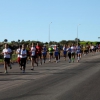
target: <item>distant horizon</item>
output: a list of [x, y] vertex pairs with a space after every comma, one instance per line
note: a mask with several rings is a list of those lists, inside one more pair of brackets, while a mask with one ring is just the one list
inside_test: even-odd
[[[87, 40], [87, 41], [84, 40], [80, 40], [80, 42], [100, 42], [100, 41], [89, 41]], [[14, 42], [18, 42], [18, 40], [20, 40], [20, 42], [23, 40], [26, 42], [26, 41], [29, 41], [29, 40], [24, 40], [23, 38], [22, 40], [18, 39], [17, 41]], [[39, 41], [39, 40], [30, 40], [30, 41], [39, 41], [39, 42], [43, 42], [44, 44], [45, 42], [42, 41]], [[8, 42], [7, 43], [10, 43], [15, 40], [10, 41], [8, 40]], [[65, 41], [75, 41], [75, 40], [65, 40]], [[59, 42], [64, 40], [60, 40], [60, 41], [54, 41], [54, 42]], [[5, 42], [3, 41], [1, 42], [0, 40], [0, 43]], [[50, 42], [53, 42], [53, 41], [50, 41]], [[48, 42], [47, 40], [46, 42]]]

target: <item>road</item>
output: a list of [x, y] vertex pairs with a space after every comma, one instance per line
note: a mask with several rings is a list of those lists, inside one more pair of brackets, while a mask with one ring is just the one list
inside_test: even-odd
[[68, 63], [68, 61], [64, 61], [61, 57], [61, 61], [60, 62], [56, 64], [55, 62], [43, 64], [44, 65], [39, 65], [37, 68], [36, 66], [34, 71], [29, 70], [31, 69], [31, 68], [30, 64], [27, 64], [26, 73], [22, 73], [19, 69], [18, 64], [14, 64], [13, 67], [13, 69], [8, 69], [9, 74], [4, 74], [3, 71], [3, 65], [0, 66], [0, 100], [100, 100], [100, 53], [98, 53], [94, 55], [93, 56], [89, 54], [90, 55], [82, 57], [81, 61], [78, 64], [76, 61], [73, 63]]

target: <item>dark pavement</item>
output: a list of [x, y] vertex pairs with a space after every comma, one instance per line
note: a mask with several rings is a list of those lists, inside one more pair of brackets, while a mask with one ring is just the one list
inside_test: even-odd
[[18, 64], [14, 64], [13, 67], [14, 68], [10, 70], [9, 68], [8, 72], [10, 72], [8, 74], [4, 74], [3, 66], [1, 64], [0, 71], [0, 100], [100, 100], [100, 53], [98, 53], [94, 55], [93, 56], [89, 54], [88, 56], [83, 56], [80, 62], [78, 64], [76, 61], [73, 63], [68, 63], [68, 59], [67, 61], [62, 60], [64, 59], [62, 57], [60, 62], [56, 64], [55, 62], [43, 64], [43, 65], [36, 66], [34, 71], [29, 70], [31, 69], [31, 68], [30, 64], [27, 64], [26, 73], [22, 73], [19, 69]]

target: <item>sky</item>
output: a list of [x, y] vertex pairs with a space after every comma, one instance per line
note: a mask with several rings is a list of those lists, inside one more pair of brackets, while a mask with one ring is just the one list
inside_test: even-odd
[[9, 43], [11, 41], [25, 40], [25, 41], [30, 40], [40, 41], [43, 42], [56, 41], [58, 42], [62, 40], [74, 40], [78, 37], [81, 41], [100, 41], [100, 39], [97, 38], [100, 37], [100, 0], [0, 0], [0, 42], [4, 41], [4, 39], [7, 39]]

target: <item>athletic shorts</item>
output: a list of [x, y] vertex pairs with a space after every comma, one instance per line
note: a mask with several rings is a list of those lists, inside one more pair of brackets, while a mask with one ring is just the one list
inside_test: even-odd
[[8, 65], [10, 62], [10, 58], [4, 58], [4, 60]]
[[66, 55], [67, 53], [67, 51], [63, 51], [63, 54]]
[[35, 59], [37, 57], [35, 56], [31, 56], [32, 59]]
[[46, 53], [42, 53], [43, 57], [44, 56], [48, 55]]
[[57, 52], [55, 52], [55, 56], [58, 56], [59, 53]]
[[75, 56], [75, 53], [73, 52], [70, 54], [73, 56]]
[[87, 50], [83, 51], [86, 53], [89, 51]]
[[40, 53], [36, 54], [36, 57], [41, 57], [42, 55], [43, 54]]
[[90, 49], [90, 52], [95, 51], [92, 49]]
[[76, 53], [78, 54], [82, 52], [81, 50], [77, 50]]
[[53, 53], [49, 53], [50, 56], [53, 56]]
[[80, 52], [82, 51], [78, 52], [76, 53], [78, 54], [82, 53]]

